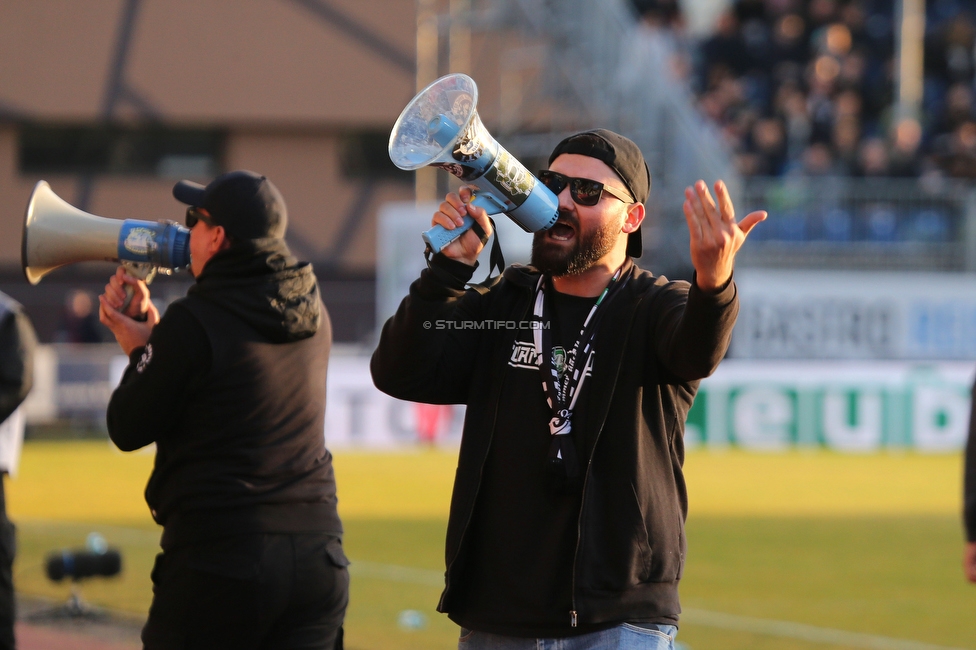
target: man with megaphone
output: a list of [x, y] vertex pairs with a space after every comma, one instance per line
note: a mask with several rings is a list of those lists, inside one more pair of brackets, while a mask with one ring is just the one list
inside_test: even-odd
[[[486, 284], [465, 290], [485, 241], [472, 229], [436, 254], [384, 329], [370, 365], [374, 381], [383, 392], [408, 401], [467, 405], [446, 541], [447, 582], [438, 608], [462, 627], [459, 648], [520, 650], [551, 645], [556, 638], [564, 650], [673, 648], [680, 610], [677, 589], [684, 565], [687, 493], [682, 472], [684, 423], [701, 379], [712, 373], [726, 352], [739, 305], [732, 275], [735, 256], [751, 229], [767, 215], [757, 211], [737, 222], [725, 184], [717, 181], [714, 199], [702, 180], [687, 188], [684, 205], [695, 272], [693, 282], [672, 282], [636, 267], [642, 251], [640, 230], [650, 189], [650, 172], [639, 149], [631, 140], [601, 128], [571, 136], [558, 144], [538, 179], [558, 197], [558, 222], [534, 235], [531, 266], [513, 266]], [[452, 231], [468, 216], [490, 235], [491, 223], [466, 188], [447, 196], [431, 223]]]
[[[156, 443], [156, 463], [145, 492], [154, 520], [163, 526], [161, 549], [152, 573], [154, 597], [142, 636], [145, 648], [342, 648], [342, 621], [348, 596], [348, 561], [343, 553], [332, 460], [323, 437], [326, 374], [332, 331], [311, 265], [295, 259], [284, 240], [288, 217], [283, 197], [267, 178], [244, 170], [222, 175], [206, 186], [180, 180], [173, 195], [185, 205], [194, 285], [159, 318], [145, 284], [118, 270], [100, 297], [100, 319], [114, 334], [131, 361], [109, 403], [107, 420], [110, 437], [125, 452]], [[134, 298], [122, 314], [126, 286], [133, 287]]]

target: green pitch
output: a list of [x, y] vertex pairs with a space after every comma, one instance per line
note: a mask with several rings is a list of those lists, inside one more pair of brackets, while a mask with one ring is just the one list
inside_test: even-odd
[[[678, 639], [690, 650], [790, 650], [854, 648], [917, 650], [935, 646], [976, 649], [976, 587], [962, 582], [960, 509], [961, 460], [958, 455], [922, 456], [917, 454], [852, 456], [821, 452], [770, 454], [695, 452], [688, 455], [686, 466], [691, 502], [688, 563], [681, 590], [685, 613]], [[435, 611], [443, 569], [442, 546], [455, 463], [453, 453], [427, 450], [400, 454], [338, 453], [335, 462], [347, 551], [354, 563], [351, 601], [347, 619], [347, 647], [354, 650], [397, 648], [423, 650], [456, 647], [457, 627]], [[124, 553], [124, 575], [82, 585], [85, 600], [143, 617], [151, 600], [149, 574], [160, 535], [141, 499], [152, 464], [152, 453], [121, 454], [102, 442], [26, 444], [19, 476], [7, 484], [8, 508], [18, 527], [20, 548], [14, 575], [20, 592], [59, 600], [68, 598], [69, 586], [49, 583], [43, 574], [43, 558], [49, 550], [83, 546], [87, 534], [96, 530]]]

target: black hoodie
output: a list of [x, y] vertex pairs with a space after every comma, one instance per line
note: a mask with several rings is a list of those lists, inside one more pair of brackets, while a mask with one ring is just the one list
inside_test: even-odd
[[[714, 371], [727, 348], [739, 306], [734, 282], [711, 294], [685, 282], [672, 282], [639, 269], [625, 267], [629, 280], [608, 303], [594, 345], [598, 354], [587, 389], [580, 397], [581, 421], [574, 425], [582, 482], [577, 523], [561, 533], [570, 536], [574, 552], [566, 569], [569, 594], [563, 611], [520, 612], [521, 620], [501, 620], [511, 610], [486, 603], [483, 611], [472, 611], [466, 578], [483, 514], [478, 502], [499, 497], [484, 491], [497, 429], [506, 419], [501, 412], [528, 413], [527, 402], [501, 402], [519, 359], [516, 328], [483, 326], [490, 323], [519, 323], [531, 320], [539, 272], [531, 267], [511, 266], [487, 287], [464, 291], [473, 268], [436, 254], [384, 329], [371, 361], [372, 380], [381, 391], [401, 399], [433, 403], [463, 403], [467, 406], [447, 529], [446, 550], [446, 584], [438, 608], [456, 620], [490, 621], [497, 634], [561, 637], [622, 622], [676, 622], [679, 616], [678, 585], [684, 566], [687, 493], [683, 473], [685, 420], [701, 379]], [[489, 566], [483, 570], [505, 572], [517, 588], [540, 595], [540, 610], [551, 585], [528, 584], [508, 566]], [[526, 537], [526, 530], [509, 521], [503, 533], [527, 546], [539, 539]], [[554, 630], [549, 621], [560, 615], [562, 627]], [[444, 327], [458, 322], [482, 325]], [[537, 424], [545, 432], [546, 421]]]
[[131, 352], [130, 363], [108, 406], [108, 433], [121, 450], [134, 450], [154, 442], [157, 446], [155, 466], [145, 494], [154, 519], [164, 527], [163, 547], [232, 533], [320, 531], [340, 534], [331, 457], [324, 444], [325, 383], [332, 332], [310, 264], [296, 262], [281, 239], [243, 241], [213, 257], [185, 298], [172, 303], [144, 346]]

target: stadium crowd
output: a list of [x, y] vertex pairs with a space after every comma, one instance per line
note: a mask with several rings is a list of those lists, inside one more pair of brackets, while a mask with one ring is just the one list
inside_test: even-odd
[[672, 69], [694, 87], [701, 111], [718, 125], [744, 176], [833, 175], [888, 177], [944, 176], [976, 178], [976, 111], [974, 107], [974, 72], [976, 68], [976, 4], [959, 0], [931, 0], [927, 5], [924, 65], [924, 93], [920, 119], [896, 119], [893, 109], [896, 92], [896, 3], [891, 0], [735, 0], [721, 15], [713, 34], [695, 44], [685, 37], [679, 0], [633, 0], [644, 23], [667, 35], [674, 54]]

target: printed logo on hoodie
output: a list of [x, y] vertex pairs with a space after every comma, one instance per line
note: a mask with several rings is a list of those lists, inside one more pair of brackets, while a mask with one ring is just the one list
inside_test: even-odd
[[513, 367], [534, 370], [539, 370], [540, 361], [532, 342], [520, 341], [516, 340], [514, 343], [509, 365]]
[[152, 360], [153, 352], [151, 344], [147, 344], [143, 353], [136, 367], [136, 371], [141, 374]]

